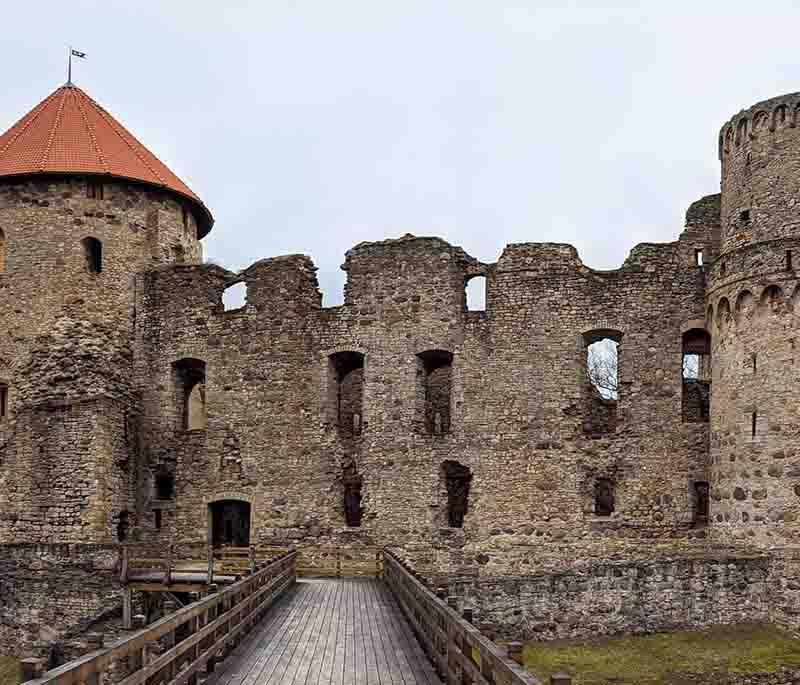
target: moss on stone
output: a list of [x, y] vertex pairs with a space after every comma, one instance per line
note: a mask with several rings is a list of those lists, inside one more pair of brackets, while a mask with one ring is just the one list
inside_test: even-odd
[[0, 685], [17, 685], [19, 677], [19, 663], [16, 658], [0, 656]]
[[800, 667], [800, 641], [772, 626], [754, 625], [722, 626], [702, 631], [664, 633], [644, 636], [628, 636], [580, 641], [574, 640], [526, 644], [524, 652], [525, 666], [543, 680], [559, 671], [571, 673], [574, 685], [596, 685], [609, 682], [641, 685], [668, 682], [680, 683], [681, 675], [691, 679], [699, 675], [752, 674], [776, 673], [781, 667]]

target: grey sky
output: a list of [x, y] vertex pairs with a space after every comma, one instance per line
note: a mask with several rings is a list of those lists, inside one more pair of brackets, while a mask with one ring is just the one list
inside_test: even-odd
[[790, 2], [645, 2], [636, 4], [452, 2], [148, 2], [71, 0], [4, 4], [0, 126], [3, 130], [65, 80], [67, 43], [88, 53], [89, 61], [77, 63], [73, 80], [114, 114], [201, 196], [216, 217], [216, 226], [204, 243], [207, 257], [236, 270], [262, 257], [297, 252], [311, 254], [317, 266], [326, 306], [341, 302], [343, 253], [357, 242], [405, 234], [439, 235], [485, 261], [495, 261], [506, 242], [568, 241], [577, 247], [584, 262], [596, 268], [617, 268], [635, 243], [675, 240], [690, 201], [719, 189], [716, 135], [727, 117], [758, 100], [800, 89], [796, 34], [800, 21], [800, 6]]

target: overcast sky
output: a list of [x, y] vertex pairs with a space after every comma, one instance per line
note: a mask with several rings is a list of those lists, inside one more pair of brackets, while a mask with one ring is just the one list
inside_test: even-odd
[[682, 229], [686, 206], [702, 195], [719, 191], [716, 133], [729, 116], [759, 100], [800, 89], [800, 59], [797, 44], [800, 6], [792, 2], [642, 2], [633, 4], [439, 1], [238, 2], [41, 0], [3, 3], [3, 57], [0, 126], [3, 130], [64, 81], [68, 43], [89, 55], [75, 66], [74, 81], [110, 111], [196, 191], [213, 212], [217, 224], [204, 243], [206, 256], [236, 271], [263, 257], [298, 252], [313, 256], [327, 306], [341, 302], [344, 253], [357, 242], [411, 234], [441, 236], [485, 262], [495, 261], [507, 242], [544, 241], [572, 242], [588, 266], [616, 269], [636, 242], [673, 241]]

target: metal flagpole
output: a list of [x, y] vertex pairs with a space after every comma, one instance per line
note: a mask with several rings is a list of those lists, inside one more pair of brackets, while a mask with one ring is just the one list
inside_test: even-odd
[[71, 86], [72, 85], [71, 78], [71, 69], [72, 53], [72, 49], [70, 45], [69, 47], [68, 68], [68, 77], [67, 86]]

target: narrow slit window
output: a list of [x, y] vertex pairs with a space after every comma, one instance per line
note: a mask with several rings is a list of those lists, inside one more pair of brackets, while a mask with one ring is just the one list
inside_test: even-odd
[[703, 268], [703, 250], [701, 249], [695, 249], [694, 252], [695, 258], [695, 262], [696, 266]]
[[610, 516], [614, 513], [616, 505], [615, 498], [615, 486], [613, 481], [607, 478], [598, 478], [595, 483], [594, 498], [594, 510], [596, 515], [606, 517]]
[[755, 375], [757, 371], [757, 354], [753, 352], [752, 359], [752, 369], [753, 375]]
[[8, 386], [4, 384], [0, 384], [0, 419], [5, 418], [8, 414]]
[[694, 524], [698, 526], [703, 526], [708, 523], [709, 515], [709, 486], [708, 482], [702, 481], [695, 481], [693, 485], [694, 511]]
[[103, 249], [101, 241], [93, 237], [86, 237], [82, 242], [87, 268], [90, 273], [101, 273], [102, 269], [102, 263]]
[[159, 508], [154, 511], [154, 521], [156, 530], [160, 530], [162, 527], [162, 512]]
[[757, 431], [757, 412], [753, 412], [751, 416], [751, 437], [756, 437]]
[[785, 267], [785, 271], [791, 271], [794, 269], [793, 264], [793, 259], [792, 250], [786, 250]]

